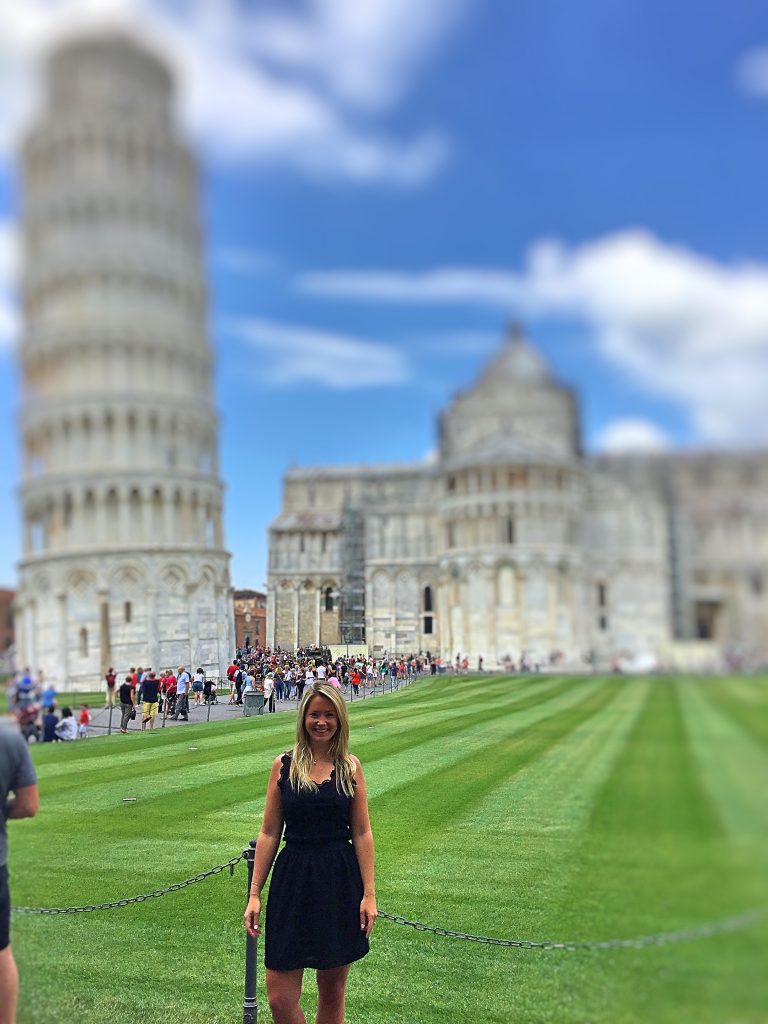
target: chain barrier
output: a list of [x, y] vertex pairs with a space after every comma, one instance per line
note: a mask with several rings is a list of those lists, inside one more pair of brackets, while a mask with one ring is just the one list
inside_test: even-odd
[[581, 942], [569, 941], [563, 942], [503, 939], [477, 935], [415, 922], [398, 915], [392, 915], [379, 910], [378, 917], [400, 925], [408, 926], [417, 931], [495, 946], [530, 949], [573, 951], [589, 951], [660, 946], [708, 937], [749, 927], [766, 915], [766, 908], [756, 908], [735, 916], [694, 927], [632, 938], [587, 941]]
[[[425, 933], [499, 947], [564, 951], [594, 951], [667, 945], [709, 937], [746, 928], [764, 918], [768, 908], [755, 908], [738, 915], [688, 928], [623, 939], [557, 942], [549, 940], [504, 939], [477, 935], [415, 921], [379, 910], [378, 918]], [[82, 913], [112, 909], [137, 904], [175, 892], [228, 870], [233, 877], [237, 863], [247, 858], [244, 852], [219, 865], [185, 880], [148, 893], [115, 901], [78, 907], [54, 908], [14, 907], [16, 913], [52, 915]]]
[[147, 894], [132, 897], [110, 902], [79, 907], [54, 908], [16, 907], [12, 908], [18, 913], [50, 915], [81, 913], [111, 909], [136, 904], [177, 891], [216, 875], [228, 869], [231, 877], [237, 864], [245, 858], [242, 853], [227, 862], [185, 880]]

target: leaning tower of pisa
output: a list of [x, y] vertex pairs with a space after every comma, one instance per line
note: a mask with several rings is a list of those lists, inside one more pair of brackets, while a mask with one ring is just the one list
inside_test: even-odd
[[49, 57], [47, 103], [25, 143], [23, 154], [24, 332], [21, 347], [23, 395], [21, 414], [23, 551], [16, 611], [19, 662], [73, 687], [92, 686], [106, 667], [201, 665], [217, 675], [232, 653], [234, 634], [228, 556], [223, 543], [216, 412], [212, 394], [212, 356], [208, 341], [196, 162], [174, 126], [172, 75], [161, 61], [129, 38], [110, 36], [70, 42]]

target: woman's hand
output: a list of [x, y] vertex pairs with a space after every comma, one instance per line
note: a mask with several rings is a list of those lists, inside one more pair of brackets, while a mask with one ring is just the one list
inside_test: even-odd
[[261, 899], [257, 896], [251, 895], [248, 902], [244, 915], [244, 924], [247, 932], [250, 937], [255, 938], [259, 936], [260, 932], [260, 922], [259, 924], [261, 905]]
[[366, 937], [370, 937], [377, 915], [377, 910], [375, 896], [364, 896], [360, 906], [360, 926]]

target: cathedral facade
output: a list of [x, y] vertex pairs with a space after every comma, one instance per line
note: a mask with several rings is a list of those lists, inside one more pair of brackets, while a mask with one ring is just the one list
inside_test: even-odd
[[221, 483], [218, 472], [218, 426], [212, 391], [212, 354], [208, 340], [196, 162], [174, 126], [173, 83], [164, 64], [128, 38], [113, 36], [74, 41], [52, 55], [47, 103], [23, 150], [24, 334], [20, 348], [23, 391], [21, 422], [23, 551], [16, 607], [18, 665], [40, 669], [63, 686], [91, 689], [106, 668], [202, 666], [218, 676], [235, 646], [228, 555], [223, 544]]
[[289, 650], [308, 645], [365, 644], [372, 655], [427, 651], [451, 660], [460, 654], [491, 669], [510, 660], [534, 664], [560, 660], [574, 664], [646, 656], [663, 657], [673, 643], [697, 640], [724, 650], [755, 651], [768, 633], [768, 504], [768, 455], [758, 452], [712, 457], [702, 453], [602, 458], [582, 454], [576, 394], [556, 381], [538, 352], [515, 330], [473, 386], [456, 397], [440, 416], [438, 457], [430, 463], [290, 469], [284, 477], [282, 510], [270, 528], [267, 612], [267, 643]]

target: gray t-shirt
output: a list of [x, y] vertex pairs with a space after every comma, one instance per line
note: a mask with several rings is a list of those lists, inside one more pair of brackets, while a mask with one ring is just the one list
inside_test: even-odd
[[9, 792], [14, 792], [19, 789], [36, 784], [37, 780], [36, 773], [26, 743], [14, 720], [0, 718], [0, 866], [6, 865], [7, 860], [6, 802]]

